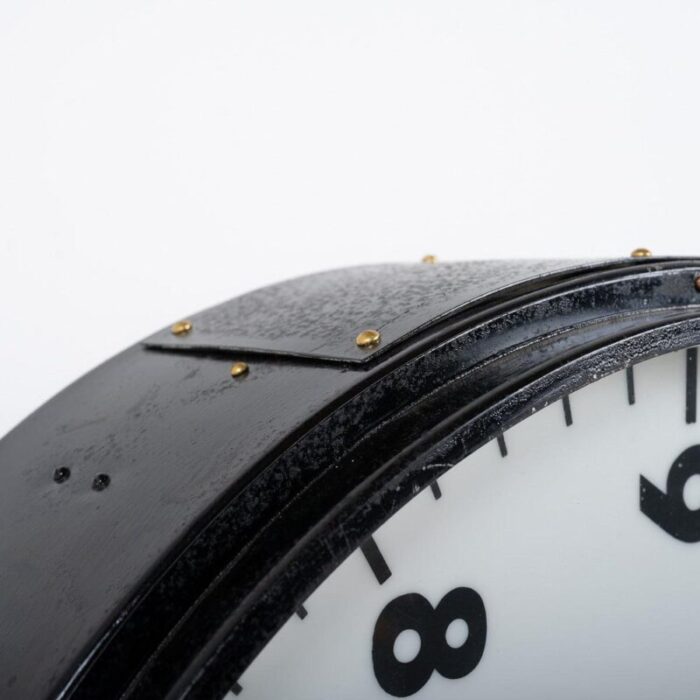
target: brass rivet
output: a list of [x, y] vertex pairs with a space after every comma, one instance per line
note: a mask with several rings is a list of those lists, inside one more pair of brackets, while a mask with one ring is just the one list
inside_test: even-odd
[[651, 257], [652, 255], [650, 250], [646, 248], [638, 248], [634, 250], [630, 254], [632, 258], [642, 258]]
[[700, 292], [700, 275], [699, 275], [695, 277], [694, 284], [696, 290]]
[[173, 335], [179, 336], [188, 334], [192, 329], [192, 325], [191, 321], [187, 320], [183, 320], [175, 323], [171, 326], [171, 331]]
[[356, 338], [356, 345], [361, 348], [369, 348], [377, 345], [381, 339], [381, 334], [376, 330], [368, 329], [359, 333]]
[[437, 256], [430, 254], [423, 256], [421, 262], [427, 264], [433, 264], [437, 263]]
[[247, 363], [242, 361], [238, 361], [233, 364], [230, 371], [232, 377], [236, 378], [245, 375], [249, 371], [249, 367]]

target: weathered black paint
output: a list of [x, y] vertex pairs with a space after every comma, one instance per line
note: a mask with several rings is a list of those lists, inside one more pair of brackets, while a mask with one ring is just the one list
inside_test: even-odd
[[[523, 285], [530, 289], [547, 286], [556, 278], [563, 279], [601, 265], [599, 261], [526, 260], [522, 261], [496, 261], [448, 262], [437, 265], [395, 264], [356, 267], [319, 273], [290, 280], [254, 291], [192, 316], [193, 328], [189, 334], [174, 337], [167, 327], [145, 340], [149, 347], [180, 350], [256, 351], [269, 354], [354, 363], [366, 362], [440, 319], [474, 306], [487, 297], [492, 302], [496, 295], [508, 296]], [[379, 329], [382, 334], [382, 344], [370, 350], [358, 348], [354, 342], [357, 332], [367, 328]]]
[[[477, 302], [453, 285], [447, 310], [421, 306], [413, 320], [411, 303], [380, 351], [355, 363], [329, 338], [313, 338], [320, 351], [307, 344], [306, 317], [300, 318], [302, 347], [293, 346], [293, 322], [283, 329], [278, 350], [247, 346], [252, 352], [234, 355], [250, 362], [250, 373], [241, 381], [230, 380], [228, 344], [166, 349], [136, 345], [83, 378], [36, 412], [0, 442], [4, 483], [0, 495], [0, 636], [0, 686], [3, 697], [201, 697], [223, 695], [270, 636], [344, 557], [419, 489], [427, 487], [451, 465], [531, 412], [600, 376], [650, 356], [699, 342], [700, 310], [694, 285], [700, 260], [647, 260], [579, 267], [502, 289], [514, 263], [489, 268], [495, 294], [482, 289]], [[325, 297], [324, 309], [342, 308], [346, 334], [356, 320], [347, 313], [352, 276], [335, 284], [339, 298]], [[435, 279], [417, 267], [410, 298], [430, 293]], [[269, 307], [262, 305], [256, 328], [271, 344]], [[98, 474], [110, 475], [109, 487], [99, 492], [91, 487]], [[60, 467], [70, 468], [70, 479], [57, 484], [53, 474]], [[392, 296], [392, 309], [400, 308], [404, 281]], [[311, 279], [304, 285], [313, 298], [323, 298]], [[280, 286], [272, 296], [284, 305], [285, 296]], [[456, 280], [465, 273], [453, 264]]]

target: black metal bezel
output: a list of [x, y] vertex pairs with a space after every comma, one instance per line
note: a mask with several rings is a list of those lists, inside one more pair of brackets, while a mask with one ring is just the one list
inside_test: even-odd
[[[123, 694], [127, 697], [221, 697], [268, 639], [315, 587], [380, 524], [448, 467], [539, 408], [604, 375], [646, 358], [697, 343], [700, 339], [700, 317], [694, 284], [698, 264], [676, 262], [589, 274], [528, 298], [528, 294], [463, 317], [456, 317], [416, 339], [339, 406], [335, 406], [302, 436], [289, 441], [284, 451], [257, 471], [200, 532], [152, 590], [140, 601], [127, 634], [115, 634], [103, 652], [70, 691], [78, 698], [109, 694], [115, 675], [126, 670], [119, 652], [133, 642], [142, 626], [158, 617], [168, 591], [167, 578], [186, 589], [201, 552], [222, 551], [214, 567], [218, 574], [201, 587], [155, 650], [143, 660]], [[240, 545], [233, 551], [222, 544], [227, 539]]]

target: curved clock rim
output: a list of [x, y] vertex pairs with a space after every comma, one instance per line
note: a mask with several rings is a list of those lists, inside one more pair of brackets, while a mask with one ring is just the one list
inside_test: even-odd
[[[220, 575], [198, 600], [158, 652], [139, 672], [127, 692], [135, 697], [169, 687], [169, 697], [210, 697], [225, 693], [270, 637], [329, 573], [382, 523], [445, 470], [534, 411], [603, 376], [650, 357], [696, 344], [700, 341], [700, 314], [694, 305], [696, 266], [648, 270], [621, 279], [589, 279], [586, 284], [522, 305], [471, 325], [458, 318], [451, 329], [442, 329], [440, 340], [430, 344], [336, 409], [242, 490], [225, 508], [231, 515], [242, 508], [258, 508], [274, 491], [270, 484], [291, 483], [300, 478], [300, 465], [326, 451], [326, 472], [315, 473], [290, 500], [296, 508], [269, 506], [268, 520], [259, 522], [255, 536], [242, 554], [222, 564]], [[110, 654], [98, 659], [77, 689], [79, 695], [90, 690], [90, 676], [118, 672], [118, 658]], [[402, 405], [398, 397], [414, 380], [415, 401], [387, 413], [374, 425], [367, 414], [379, 405]], [[343, 425], [364, 437], [349, 449], [333, 446]], [[478, 341], [485, 354], [466, 370], [456, 360]], [[196, 547], [217, 547], [216, 521], [201, 532]], [[575, 317], [576, 294], [580, 310], [595, 300], [593, 317]], [[541, 328], [545, 308], [559, 324]], [[431, 372], [441, 379], [433, 386], [419, 384]], [[447, 408], [436, 423], [435, 403]], [[477, 395], [465, 400], [465, 389], [472, 386]], [[496, 337], [505, 340], [502, 347], [488, 343]], [[508, 338], [508, 330], [516, 328], [515, 338]], [[493, 323], [492, 335], [483, 329]], [[394, 445], [403, 445], [396, 455]]]

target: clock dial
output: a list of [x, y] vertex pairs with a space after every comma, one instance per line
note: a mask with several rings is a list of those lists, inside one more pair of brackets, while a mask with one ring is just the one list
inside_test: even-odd
[[636, 698], [668, 697], [669, 686], [675, 699], [695, 698], [700, 677], [696, 661], [700, 621], [696, 584], [700, 578], [700, 428], [696, 421], [696, 349], [666, 354], [605, 377], [540, 410], [466, 457], [387, 520], [317, 588], [242, 674], [229, 697], [305, 699], [414, 697], [419, 698]]

